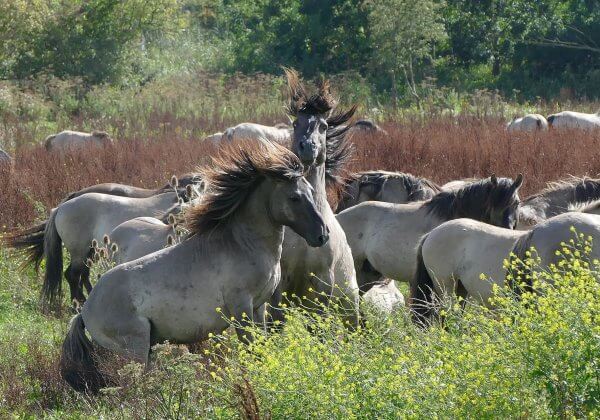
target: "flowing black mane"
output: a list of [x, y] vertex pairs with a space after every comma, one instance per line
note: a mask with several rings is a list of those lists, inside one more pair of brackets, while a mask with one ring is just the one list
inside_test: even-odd
[[439, 193], [431, 199], [423, 204], [423, 207], [427, 209], [428, 213], [432, 213], [442, 220], [449, 220], [464, 217], [471, 218], [485, 222], [489, 221], [490, 214], [493, 209], [507, 207], [515, 200], [519, 200], [515, 197], [515, 190], [513, 187], [513, 181], [509, 178], [498, 178], [495, 184], [491, 178], [485, 178], [467, 185], [460, 189], [453, 191], [443, 191]]
[[264, 177], [272, 177], [285, 180], [301, 177], [304, 169], [300, 161], [293, 152], [277, 144], [272, 143], [256, 142], [256, 144], [238, 144], [226, 146], [221, 148], [217, 157], [213, 158], [212, 164], [200, 169], [200, 175], [207, 183], [207, 189], [199, 204], [188, 209], [185, 215], [187, 227], [191, 235], [210, 231], [220, 226], [226, 225]]
[[587, 177], [579, 177], [571, 176], [571, 177], [557, 181], [547, 183], [546, 187], [537, 193], [530, 196], [524, 201], [526, 203], [536, 198], [543, 197], [555, 192], [569, 192], [570, 196], [569, 201], [572, 203], [584, 203], [598, 199], [600, 199], [600, 179], [594, 179]]
[[355, 147], [346, 139], [346, 135], [351, 127], [350, 123], [358, 107], [354, 104], [348, 111], [336, 111], [337, 102], [331, 93], [329, 80], [319, 79], [316, 84], [318, 93], [309, 95], [297, 72], [292, 69], [284, 68], [288, 83], [288, 94], [289, 100], [285, 110], [290, 116], [295, 117], [300, 113], [324, 116], [328, 125], [326, 136], [326, 144], [327, 148], [325, 166], [328, 183], [339, 184], [343, 182], [342, 176], [344, 167], [350, 159]]

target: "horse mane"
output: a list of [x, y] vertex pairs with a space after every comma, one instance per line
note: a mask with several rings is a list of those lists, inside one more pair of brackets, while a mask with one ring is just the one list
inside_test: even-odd
[[572, 192], [574, 202], [581, 203], [585, 203], [600, 198], [600, 179], [593, 179], [585, 176], [583, 177], [570, 176], [567, 178], [547, 183], [545, 188], [540, 191], [539, 192], [528, 197], [524, 202], [527, 202], [533, 199], [546, 196], [551, 193], [560, 191], [561, 192], [569, 191]]
[[569, 203], [568, 208], [568, 212], [579, 212], [583, 213], [594, 212], [598, 211], [600, 208], [600, 199], [596, 199], [598, 200], [593, 200], [585, 202], [579, 202]]
[[397, 179], [401, 180], [410, 199], [416, 201], [420, 199], [420, 194], [425, 188], [429, 188], [437, 194], [442, 190], [439, 186], [429, 179], [415, 176], [409, 173], [382, 171], [365, 171], [352, 174], [344, 180], [342, 193], [346, 194], [354, 181], [359, 181], [359, 188], [365, 185], [374, 185], [380, 187], [389, 179]]
[[353, 105], [347, 112], [337, 112], [327, 119], [328, 129], [326, 135], [326, 158], [325, 162], [326, 178], [329, 185], [342, 185], [344, 182], [343, 172], [345, 167], [350, 160], [355, 150], [354, 144], [349, 141], [346, 136], [350, 127], [346, 122], [350, 121], [356, 112], [357, 106]]
[[328, 185], [340, 185], [344, 181], [340, 175], [354, 152], [354, 146], [346, 139], [346, 135], [351, 127], [349, 123], [358, 109], [356, 104], [346, 111], [336, 111], [337, 101], [331, 93], [330, 81], [321, 78], [316, 81], [317, 93], [310, 95], [296, 70], [284, 67], [283, 69], [287, 79], [288, 93], [288, 103], [285, 109], [290, 116], [297, 116], [299, 112], [311, 115], [325, 115], [328, 128], [326, 135], [326, 149], [327, 147], [325, 166]]
[[190, 232], [189, 236], [210, 231], [216, 228], [227, 225], [238, 210], [260, 182], [266, 177], [270, 177], [283, 180], [292, 180], [302, 176], [304, 169], [300, 161], [294, 153], [280, 145], [273, 143], [256, 141], [251, 146], [238, 143], [221, 147], [217, 156], [212, 158], [212, 164], [199, 168], [199, 175], [207, 184], [207, 190], [198, 204], [189, 208], [185, 216], [187, 228]]
[[499, 207], [508, 205], [513, 198], [514, 193], [513, 182], [510, 178], [497, 178], [497, 186], [492, 182], [491, 178], [484, 178], [466, 185], [458, 190], [450, 191], [442, 191], [429, 200], [425, 202], [422, 206], [427, 209], [428, 213], [432, 213], [439, 218], [443, 220], [450, 220], [455, 218], [466, 217], [481, 220], [484, 215], [493, 207]]
[[331, 112], [337, 103], [332, 94], [330, 88], [330, 82], [324, 78], [319, 78], [316, 83], [318, 91], [316, 94], [309, 95], [296, 70], [284, 67], [283, 69], [286, 75], [288, 84], [288, 92], [289, 102], [286, 108], [288, 114], [295, 116], [300, 112], [311, 115], [324, 114]]

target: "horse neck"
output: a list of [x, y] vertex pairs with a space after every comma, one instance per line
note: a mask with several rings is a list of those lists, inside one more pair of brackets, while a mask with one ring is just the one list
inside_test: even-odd
[[229, 237], [243, 248], [253, 252], [259, 247], [261, 247], [273, 253], [276, 258], [280, 258], [283, 239], [284, 226], [273, 221], [268, 210], [268, 200], [270, 192], [270, 183], [262, 182], [249, 196], [236, 213], [231, 222], [228, 231]]
[[305, 175], [305, 177], [314, 189], [314, 198], [317, 209], [321, 212], [323, 216], [332, 212], [327, 200], [326, 181], [326, 173], [325, 164], [321, 163], [310, 167]]
[[567, 211], [568, 205], [574, 198], [574, 192], [569, 189], [559, 189], [557, 190], [549, 191], [525, 201], [524, 205], [531, 207], [541, 212], [562, 212]]
[[172, 192], [164, 193], [148, 197], [149, 202], [151, 207], [155, 207], [158, 209], [166, 209], [170, 208], [173, 204], [177, 203], [178, 198], [176, 194]]

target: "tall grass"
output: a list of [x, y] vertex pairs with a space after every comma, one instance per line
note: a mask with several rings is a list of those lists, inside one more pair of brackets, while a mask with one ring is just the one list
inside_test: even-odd
[[[0, 407], [0, 414], [122, 418], [397, 418], [594, 418], [600, 414], [600, 340], [600, 283], [598, 262], [588, 261], [589, 239], [583, 239], [564, 248], [562, 263], [549, 270], [534, 267], [538, 294], [527, 293], [519, 299], [507, 288], [497, 290], [493, 310], [470, 304], [464, 309], [454, 301], [443, 302], [445, 321], [425, 329], [413, 325], [404, 309], [385, 317], [365, 306], [366, 325], [356, 331], [349, 331], [335, 315], [335, 305], [317, 315], [295, 307], [287, 310], [287, 323], [282, 332], [268, 334], [250, 327], [246, 334], [254, 336], [254, 343], [248, 347], [229, 334], [215, 337], [191, 353], [185, 348], [167, 344], [154, 347], [151, 368], [146, 372], [141, 365], [116, 363], [107, 366], [114, 385], [93, 399], [86, 399], [65, 388], [55, 367], [61, 339], [53, 339], [53, 327], [41, 332], [37, 324], [19, 323], [17, 327], [0, 329], [0, 392], [4, 399]], [[36, 319], [42, 325], [48, 321]]]
[[[600, 171], [600, 132], [568, 131], [553, 131], [530, 134], [508, 134], [498, 118], [479, 119], [471, 117], [454, 118], [441, 117], [424, 121], [382, 123], [389, 135], [366, 136], [355, 135], [352, 139], [357, 148], [348, 170], [382, 169], [403, 171], [430, 178], [439, 183], [466, 177], [478, 176], [485, 177], [495, 172], [498, 176], [514, 177], [520, 172], [526, 176], [521, 195], [526, 195], [541, 189], [547, 181], [556, 180], [570, 174], [596, 176]], [[69, 192], [101, 182], [120, 182], [151, 188], [165, 184], [172, 174], [181, 174], [192, 170], [214, 152], [214, 146], [183, 134], [180, 128], [181, 120], [176, 123], [163, 125], [161, 130], [148, 132], [142, 139], [139, 134], [118, 138], [114, 147], [82, 151], [63, 157], [48, 154], [40, 145], [23, 147], [17, 152], [14, 167], [0, 167], [0, 225], [8, 228], [32, 223], [36, 218], [45, 217], [47, 210], [58, 204]], [[215, 130], [225, 128], [214, 122]], [[285, 115], [280, 110], [280, 121]]]

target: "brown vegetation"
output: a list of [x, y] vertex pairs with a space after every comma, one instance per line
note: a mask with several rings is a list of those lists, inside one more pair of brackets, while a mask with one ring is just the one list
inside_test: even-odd
[[[382, 124], [389, 136], [355, 136], [356, 152], [349, 169], [353, 171], [371, 169], [399, 170], [430, 178], [439, 183], [466, 177], [496, 175], [514, 177], [520, 172], [526, 176], [522, 194], [527, 195], [542, 188], [546, 182], [564, 177], [570, 174], [596, 176], [600, 171], [600, 132], [566, 131], [555, 131], [526, 134], [509, 134], [497, 119], [461, 118], [457, 119], [443, 118], [426, 122]], [[214, 147], [199, 140], [187, 140], [167, 125], [163, 131], [143, 140], [139, 137], [118, 139], [114, 147], [77, 152], [65, 157], [48, 154], [41, 146], [22, 148], [16, 153], [14, 168], [0, 167], [0, 226], [7, 228], [30, 224], [37, 218], [45, 217], [48, 210], [60, 202], [68, 193], [93, 184], [104, 182], [117, 182], [152, 188], [166, 183], [172, 174], [181, 174], [191, 170], [214, 151]]]

